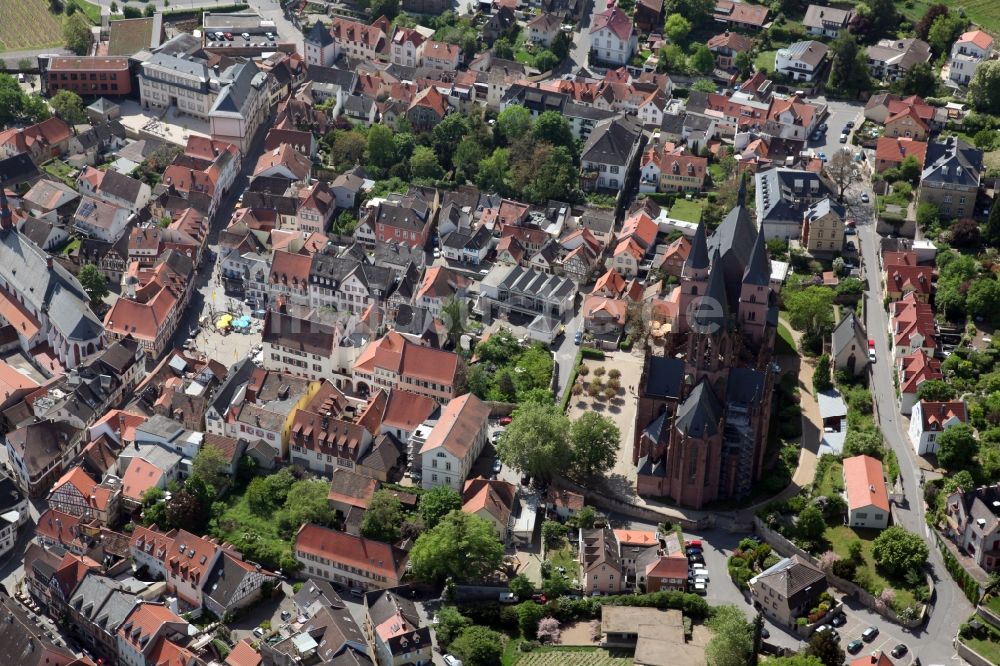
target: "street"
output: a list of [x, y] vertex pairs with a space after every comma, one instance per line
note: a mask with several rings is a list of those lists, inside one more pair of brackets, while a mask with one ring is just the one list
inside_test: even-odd
[[847, 194], [847, 204], [858, 225], [859, 240], [868, 280], [866, 311], [868, 336], [875, 340], [877, 361], [872, 365], [870, 387], [875, 403], [878, 421], [886, 441], [896, 454], [900, 467], [905, 501], [895, 511], [898, 523], [910, 531], [921, 535], [927, 540], [930, 553], [928, 564], [935, 584], [936, 593], [928, 623], [912, 632], [911, 642], [920, 647], [918, 654], [924, 663], [947, 663], [956, 656], [951, 644], [961, 623], [968, 619], [974, 610], [944, 567], [943, 561], [924, 519], [923, 493], [918, 481], [920, 474], [915, 454], [900, 426], [900, 418], [892, 372], [893, 368], [888, 340], [888, 322], [884, 306], [878, 259], [879, 237], [875, 230], [872, 205], [860, 203], [861, 188], [851, 188]]
[[[826, 100], [828, 115], [822, 122], [827, 124], [828, 128], [819, 141], [807, 141], [807, 147], [818, 153], [825, 153], [829, 158], [841, 148], [846, 147], [853, 149], [850, 143], [846, 144], [840, 144], [839, 139], [842, 130], [848, 122], [853, 121], [856, 128], [863, 119], [863, 112], [864, 108], [862, 104], [830, 100]], [[822, 97], [818, 100], [824, 101]]]

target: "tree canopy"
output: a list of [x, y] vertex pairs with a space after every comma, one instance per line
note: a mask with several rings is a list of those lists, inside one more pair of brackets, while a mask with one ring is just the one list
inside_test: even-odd
[[473, 625], [463, 629], [459, 635], [450, 645], [450, 652], [461, 659], [463, 665], [474, 666], [499, 666], [503, 654], [505, 639], [503, 635], [496, 631], [484, 626]]
[[926, 561], [928, 556], [928, 546], [920, 536], [910, 532], [897, 524], [882, 531], [872, 544], [872, 553], [874, 560], [892, 574], [897, 575], [902, 575], [909, 571], [919, 571]]
[[572, 447], [572, 458], [574, 470], [583, 477], [590, 477], [596, 474], [605, 472], [614, 466], [621, 440], [621, 434], [618, 427], [611, 419], [596, 412], [587, 411], [571, 424], [570, 439]]
[[410, 559], [414, 576], [421, 580], [439, 583], [450, 577], [459, 582], [478, 581], [488, 574], [496, 570], [503, 558], [504, 548], [498, 539], [493, 524], [478, 516], [457, 510], [445, 516], [435, 527], [420, 534], [411, 550]]
[[67, 123], [72, 125], [86, 122], [87, 118], [83, 105], [81, 97], [75, 92], [65, 89], [59, 89], [51, 98], [49, 102], [54, 111], [57, 116]]
[[401, 502], [389, 490], [378, 490], [373, 495], [365, 512], [361, 527], [361, 532], [364, 537], [390, 543], [394, 543], [400, 539], [400, 527], [403, 517]]
[[419, 501], [419, 510], [426, 530], [432, 528], [439, 523], [441, 519], [452, 511], [461, 509], [462, 499], [458, 492], [447, 486], [442, 486], [435, 487], [421, 495]]
[[973, 428], [968, 423], [960, 423], [948, 428], [937, 436], [937, 458], [941, 466], [952, 471], [969, 467], [978, 451], [978, 445]]
[[994, 114], [1000, 114], [1000, 61], [994, 60], [988, 60], [979, 64], [968, 86], [968, 98], [973, 107], [979, 112]]
[[550, 478], [559, 470], [564, 468], [571, 455], [569, 440], [570, 425], [567, 418], [557, 406], [532, 403], [520, 406], [514, 413], [511, 423], [500, 437], [497, 446], [497, 453], [503, 462], [537, 478]]
[[831, 332], [833, 327], [833, 311], [832, 307], [834, 295], [833, 290], [827, 287], [819, 286], [811, 286], [804, 289], [797, 290], [785, 296], [785, 305], [789, 315], [789, 322], [797, 330], [803, 331], [804, 335], [821, 338]]
[[82, 14], [73, 14], [64, 21], [63, 30], [63, 34], [64, 44], [67, 49], [78, 55], [86, 55], [90, 49], [93, 42], [92, 34], [88, 23]]
[[86, 264], [81, 269], [78, 276], [79, 281], [90, 298], [92, 306], [103, 301], [109, 294], [107, 279], [94, 264]]
[[808, 657], [813, 657], [819, 660], [823, 666], [840, 666], [844, 663], [845, 657], [845, 653], [830, 630], [823, 632], [816, 632], [809, 639], [804, 655]]
[[715, 666], [746, 666], [750, 661], [753, 651], [753, 636], [752, 627], [739, 608], [729, 605], [715, 607], [712, 617], [708, 622], [709, 627], [713, 632], [713, 636], [706, 646], [705, 653], [709, 663]]
[[854, 36], [842, 31], [840, 36], [833, 43], [830, 48], [831, 65], [829, 79], [829, 86], [852, 96], [870, 88], [870, 79], [865, 52], [859, 45]]

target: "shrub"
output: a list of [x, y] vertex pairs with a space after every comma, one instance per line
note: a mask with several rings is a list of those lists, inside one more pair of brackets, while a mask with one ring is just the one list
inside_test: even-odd
[[580, 364], [581, 365], [578, 371], [578, 375], [582, 377], [586, 377], [590, 372], [590, 370], [589, 366]]
[[581, 348], [581, 355], [584, 359], [601, 361], [605, 359], [605, 355], [603, 351], [591, 347], [583, 346]]
[[616, 368], [612, 368], [608, 373], [608, 377], [611, 379], [619, 379], [621, 376], [621, 371]]
[[595, 377], [602, 377], [606, 372], [605, 368], [602, 366], [600, 366], [595, 369], [594, 373]]

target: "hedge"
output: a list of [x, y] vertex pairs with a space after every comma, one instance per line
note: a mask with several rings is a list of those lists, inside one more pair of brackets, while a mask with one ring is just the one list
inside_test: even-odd
[[582, 346], [580, 350], [580, 355], [582, 359], [595, 360], [601, 361], [605, 359], [605, 355], [603, 351], [590, 347]]
[[581, 347], [574, 360], [574, 364], [566, 385], [564, 388], [564, 392], [561, 404], [561, 409], [565, 414], [572, 392], [572, 388], [576, 382], [579, 369], [582, 359], [584, 347]]
[[938, 546], [943, 558], [946, 568], [958, 585], [962, 588], [965, 595], [974, 606], [978, 604], [980, 597], [980, 589], [976, 580], [972, 578], [942, 542], [938, 535], [937, 538]]

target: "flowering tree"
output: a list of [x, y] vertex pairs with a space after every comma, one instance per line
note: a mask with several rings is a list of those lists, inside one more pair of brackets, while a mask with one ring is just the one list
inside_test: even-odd
[[832, 569], [833, 563], [840, 559], [836, 553], [832, 551], [827, 551], [821, 555], [819, 559], [819, 566], [823, 571], [828, 572]]
[[546, 617], [539, 622], [536, 636], [541, 642], [558, 643], [560, 638], [560, 627], [557, 619], [550, 617]]

